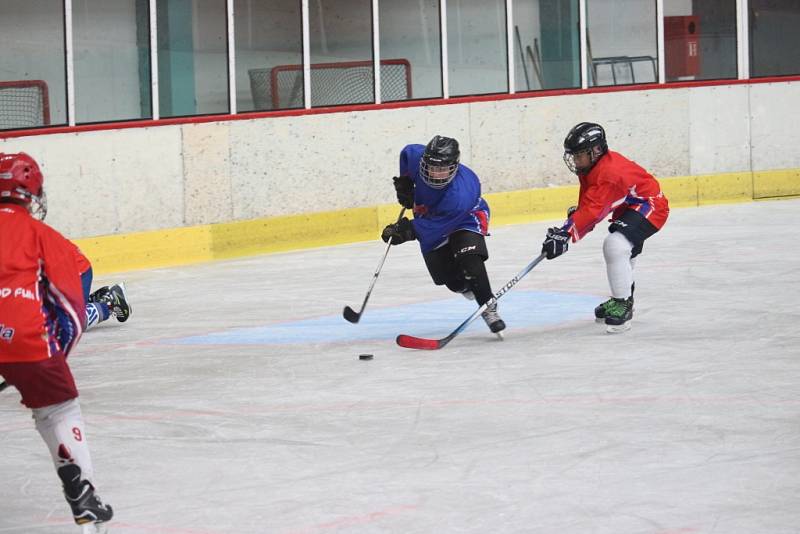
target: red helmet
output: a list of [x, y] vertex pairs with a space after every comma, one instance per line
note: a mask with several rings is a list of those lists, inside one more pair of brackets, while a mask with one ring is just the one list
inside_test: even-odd
[[43, 219], [46, 212], [46, 201], [43, 186], [43, 176], [36, 161], [26, 153], [8, 154], [0, 153], [0, 201], [7, 198], [19, 200], [27, 207], [31, 213]]

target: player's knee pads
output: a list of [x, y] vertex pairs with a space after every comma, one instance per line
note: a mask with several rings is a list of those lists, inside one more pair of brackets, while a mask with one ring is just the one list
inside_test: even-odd
[[37, 428], [45, 428], [56, 425], [59, 421], [76, 417], [81, 418], [81, 413], [80, 406], [77, 398], [73, 398], [61, 403], [33, 409], [33, 415]]
[[631, 258], [632, 251], [634, 247], [627, 237], [620, 232], [615, 232], [607, 234], [603, 244], [603, 251], [605, 259], [607, 263], [613, 263], [618, 261], [627, 260]]
[[465, 280], [479, 280], [487, 276], [484, 262], [485, 260], [481, 255], [475, 254], [463, 254], [465, 255], [456, 256], [456, 262]]

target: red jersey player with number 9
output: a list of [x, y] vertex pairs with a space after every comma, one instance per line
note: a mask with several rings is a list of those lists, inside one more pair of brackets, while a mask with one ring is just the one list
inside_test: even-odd
[[113, 515], [111, 507], [102, 503], [94, 490], [92, 465], [75, 383], [66, 359], [79, 340], [86, 324], [85, 304], [74, 246], [58, 232], [43, 222], [46, 208], [42, 174], [36, 161], [24, 153], [0, 154], [0, 285], [0, 375], [20, 392], [22, 403], [32, 410], [36, 428], [48, 447], [76, 523], [82, 526], [84, 532], [98, 532]]

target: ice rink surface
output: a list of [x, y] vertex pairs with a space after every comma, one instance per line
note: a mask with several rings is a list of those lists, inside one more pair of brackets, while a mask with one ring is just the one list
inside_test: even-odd
[[[99, 278], [94, 285], [125, 279], [135, 315], [125, 324], [111, 320], [86, 334], [69, 360], [79, 386], [100, 495], [116, 509], [110, 533], [209, 534], [427, 533], [786, 534], [800, 530], [800, 199], [676, 209], [662, 232], [647, 241], [637, 265], [636, 307], [631, 331], [611, 336], [593, 319], [593, 307], [609, 295], [602, 254], [603, 224], [561, 258], [543, 262], [499, 302], [507, 326], [505, 342], [494, 339], [481, 319], [441, 351], [413, 351], [395, 346], [397, 333], [443, 338], [473, 311], [475, 305], [431, 283], [415, 242], [392, 249], [360, 324], [343, 321], [342, 306], [358, 309], [385, 248], [380, 241]], [[76, 533], [48, 453], [15, 389], [0, 393], [0, 533]], [[497, 228], [489, 240], [489, 275], [496, 290], [537, 255], [548, 222]], [[360, 353], [374, 353], [373, 361], [359, 361]]]

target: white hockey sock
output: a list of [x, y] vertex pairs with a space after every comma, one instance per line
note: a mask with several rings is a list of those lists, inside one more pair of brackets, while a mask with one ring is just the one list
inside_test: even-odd
[[56, 470], [60, 467], [72, 463], [81, 468], [81, 478], [92, 482], [93, 474], [93, 468], [87, 442], [80, 406], [77, 397], [65, 402], [32, 410], [37, 430], [40, 434], [49, 448]]
[[614, 232], [608, 234], [604, 241], [603, 247], [603, 251], [606, 263], [608, 280], [613, 298], [627, 298], [631, 296], [631, 287], [633, 283], [633, 264], [631, 256], [633, 245], [624, 235], [619, 232]]

